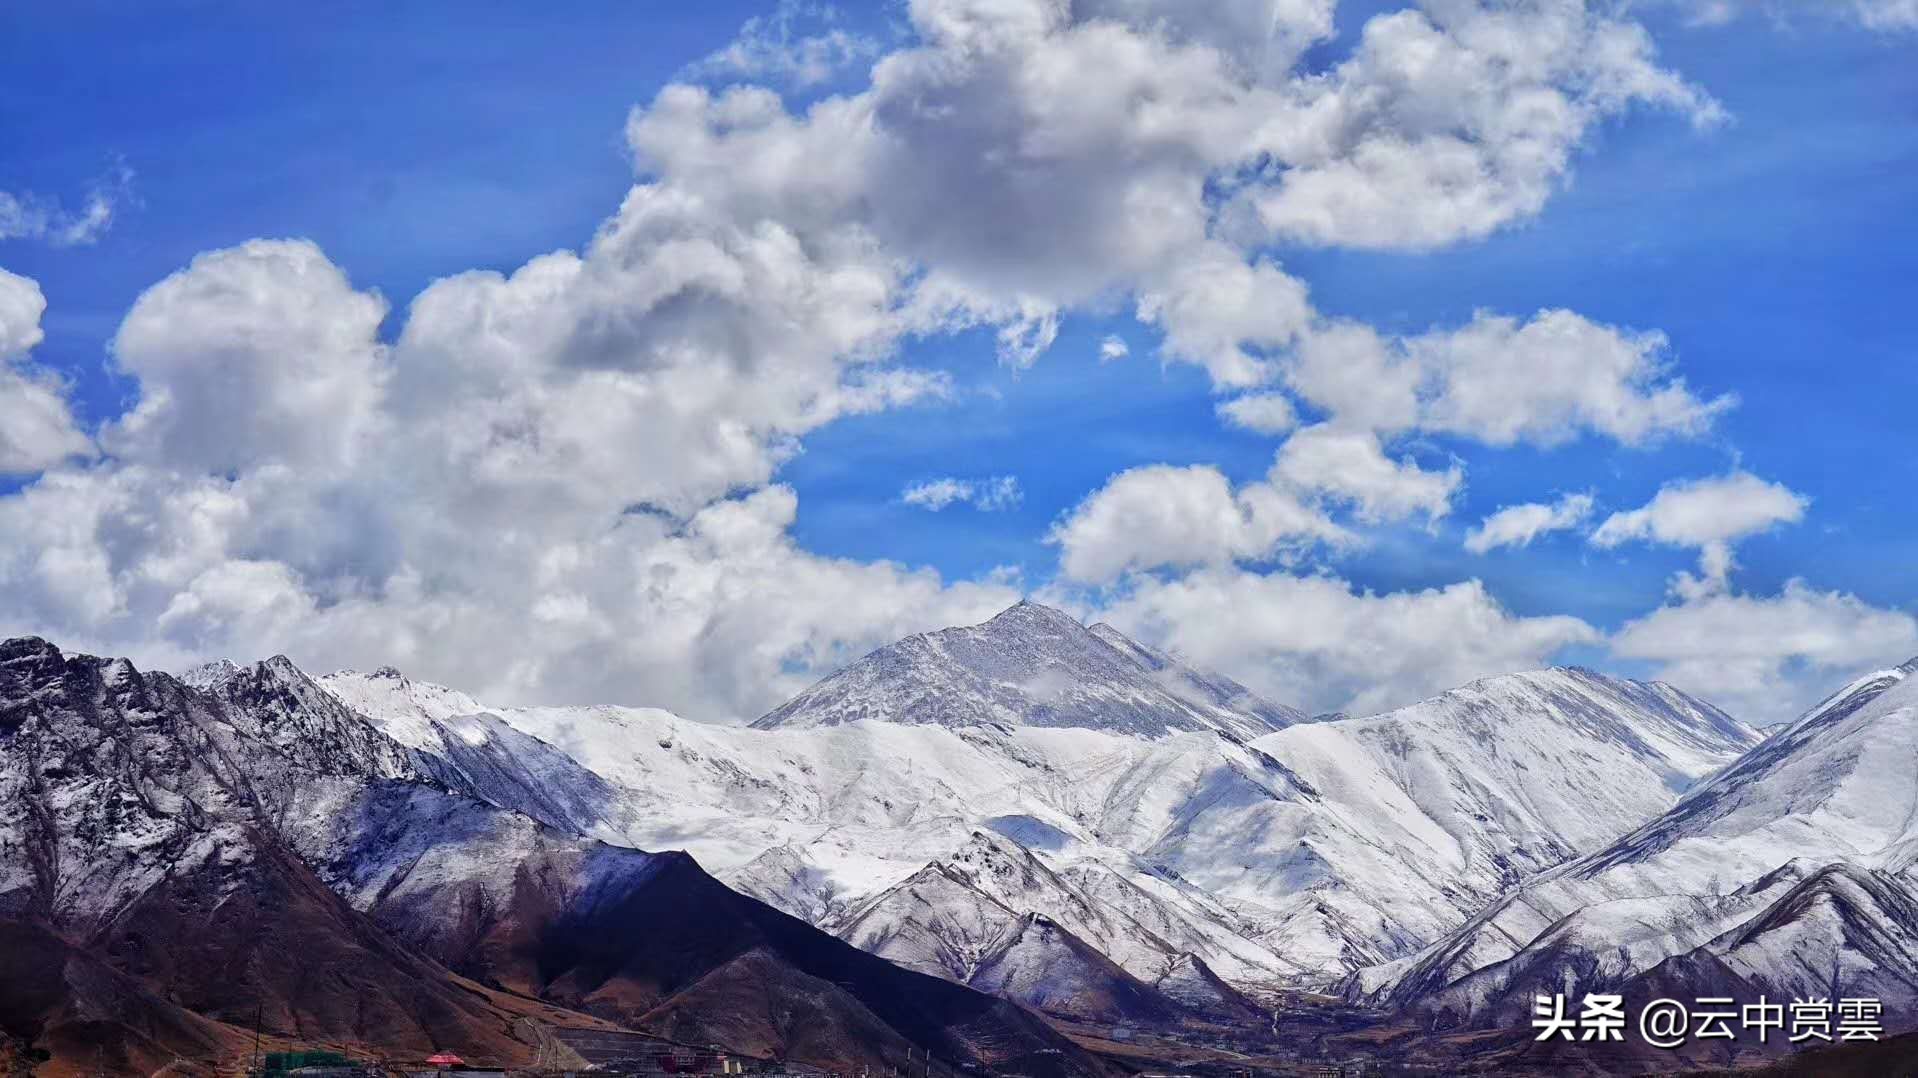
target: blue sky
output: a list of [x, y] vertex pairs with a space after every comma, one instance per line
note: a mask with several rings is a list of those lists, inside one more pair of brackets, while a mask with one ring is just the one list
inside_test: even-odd
[[[1918, 386], [1908, 295], [1918, 274], [1918, 34], [1818, 16], [1781, 21], [1762, 11], [1706, 26], [1678, 2], [1630, 11], [1656, 42], [1656, 63], [1720, 104], [1731, 121], [1701, 128], [1670, 107], [1609, 109], [1583, 129], [1541, 209], [1419, 251], [1268, 238], [1250, 248], [1305, 284], [1318, 314], [1406, 337], [1463, 326], [1480, 310], [1516, 316], [1563, 307], [1604, 326], [1665, 334], [1669, 368], [1699, 399], [1738, 398], [1704, 430], [1632, 444], [1584, 429], [1560, 445], [1492, 446], [1470, 437], [1414, 431], [1387, 444], [1434, 470], [1456, 462], [1464, 478], [1442, 515], [1379, 522], [1342, 519], [1364, 539], [1341, 551], [1257, 552], [1234, 560], [1246, 572], [1333, 575], [1357, 593], [1415, 592], [1476, 579], [1512, 617], [1574, 616], [1599, 634], [1555, 653], [1642, 674], [1685, 664], [1600, 642], [1675, 600], [1672, 577], [1698, 562], [1696, 547], [1637, 543], [1596, 547], [1589, 534], [1608, 514], [1645, 506], [1664, 485], [1743, 470], [1809, 499], [1803, 517], [1738, 535], [1730, 593], [1764, 602], [1794, 579], [1892, 618], [1852, 650], [1866, 658], [1903, 645], [1896, 620], [1914, 610], [1911, 408]], [[357, 289], [377, 291], [391, 305], [378, 336], [396, 342], [410, 301], [435, 280], [475, 268], [510, 272], [544, 252], [582, 249], [636, 181], [624, 123], [670, 82], [774, 84], [795, 116], [814, 101], [863, 92], [875, 56], [921, 42], [928, 24], [904, 7], [787, 8], [798, 36], [839, 29], [868, 49], [811, 86], [708, 62], [770, 5], [577, 4], [537, 12], [522, 5], [334, 5], [323, 15], [283, 8], [228, 9], [198, 4], [14, 6], [0, 16], [0, 190], [69, 213], [105, 184], [116, 203], [112, 223], [88, 243], [62, 245], [31, 234], [0, 240], [0, 267], [37, 283], [47, 305], [29, 362], [64, 378], [75, 421], [91, 438], [139, 401], [142, 380], [115, 370], [109, 344], [138, 297], [201, 254], [261, 237], [310, 239]], [[1276, 438], [1222, 424], [1214, 408], [1233, 393], [1200, 366], [1161, 355], [1161, 327], [1140, 323], [1123, 284], [1060, 302], [1057, 340], [1028, 368], [1000, 361], [992, 323], [898, 337], [890, 363], [951, 378], [943, 397], [806, 427], [773, 473], [732, 484], [734, 498], [774, 481], [797, 494], [789, 539], [818, 558], [932, 568], [943, 583], [1016, 579], [1014, 589], [1145, 618], [1123, 582], [1062, 581], [1053, 529], [1116, 474], [1157, 464], [1214, 466], [1235, 485], [1256, 484], [1272, 465]], [[1589, 524], [1481, 555], [1463, 549], [1465, 535], [1498, 508], [1585, 491], [1597, 501]], [[236, 622], [161, 642], [128, 622], [71, 624], [47, 612], [23, 626], [165, 655], [256, 640]], [[939, 620], [951, 603], [920, 601], [841, 638], [764, 645], [800, 674], [897, 626]], [[915, 481], [1015, 476], [1022, 500], [990, 513], [959, 503], [933, 513], [900, 497]], [[1349, 56], [1366, 21], [1397, 6], [1346, 4], [1297, 69], [1324, 73]], [[1798, 697], [1843, 671], [1836, 647], [1763, 657]], [[354, 658], [373, 642], [267, 631], [259, 644]], [[1257, 685], [1259, 659], [1228, 650], [1216, 657]], [[417, 662], [464, 672], [408, 633]], [[1111, 334], [1128, 343], [1127, 358], [1102, 364], [1098, 347]], [[0, 480], [15, 494], [44, 481], [40, 468]], [[1358, 676], [1341, 672], [1312, 696], [1331, 701]], [[649, 696], [655, 682], [607, 680], [608, 691]], [[657, 694], [696, 711], [699, 691], [673, 688]], [[61, 467], [111, 468], [123, 449]], [[1203, 652], [1198, 635], [1172, 629], [1168, 639]], [[503, 691], [532, 693], [553, 674]]]

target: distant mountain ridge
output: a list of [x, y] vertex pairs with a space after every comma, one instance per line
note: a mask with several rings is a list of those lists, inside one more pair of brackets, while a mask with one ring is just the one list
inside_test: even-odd
[[[1384, 716], [1285, 725], [1232, 681], [1195, 672], [1111, 629], [1027, 601], [980, 625], [907, 638], [829, 677], [751, 728], [708, 726], [648, 708], [487, 708], [463, 694], [387, 671], [330, 674], [320, 682], [390, 733], [466, 777], [492, 773], [454, 758], [556, 758], [524, 769], [565, 783], [569, 762], [612, 789], [552, 799], [591, 807], [595, 836], [644, 849], [685, 845], [735, 887], [863, 944], [902, 939], [944, 912], [880, 899], [930, 867], [970, 858], [985, 836], [1039, 860], [1049, 876], [1113, 906], [1118, 918], [1085, 915], [1052, 885], [947, 898], [1004, 919], [1038, 912], [1148, 986], [1182, 963], [1242, 990], [1330, 984], [1351, 971], [1408, 954], [1454, 927], [1508, 885], [1598, 846], [1671, 805], [1685, 788], [1746, 750], [1760, 735], [1678, 690], [1569, 669], [1495, 677]], [[973, 976], [957, 965], [910, 960], [963, 981]], [[492, 799], [511, 804], [511, 783]]]
[[1546, 983], [1572, 990], [1694, 989], [1709, 996], [1728, 988], [1792, 999], [1841, 994], [1880, 997], [1901, 1029], [1918, 1025], [1918, 782], [1918, 660], [1857, 679], [1699, 786], [1668, 810], [1603, 847], [1532, 878], [1414, 957], [1356, 974], [1347, 987], [1354, 997], [1419, 1010], [1452, 1025], [1495, 1025], [1517, 1014], [1526, 995]]

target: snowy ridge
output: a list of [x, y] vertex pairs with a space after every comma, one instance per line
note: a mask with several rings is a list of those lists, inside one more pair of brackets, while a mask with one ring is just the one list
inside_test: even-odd
[[1065, 612], [1023, 601], [985, 623], [913, 636], [875, 651], [754, 722], [754, 727], [794, 729], [838, 725], [863, 719], [954, 727], [985, 724], [1090, 728], [1148, 736], [1206, 729], [1244, 740], [1302, 720], [1301, 712], [1265, 701], [1230, 679], [1193, 670], [1102, 625], [1087, 628]]
[[[1094, 949], [1144, 986], [1170, 982], [1181, 991], [1177, 1006], [1211, 1014], [1243, 1012], [1248, 1005], [1189, 946], [1224, 964], [1243, 981], [1277, 981], [1292, 972], [1281, 959], [1219, 929], [1229, 914], [1212, 921], [1141, 890], [1121, 873], [1099, 863], [1083, 862], [1069, 870], [1122, 900], [1116, 904], [1098, 900], [1022, 846], [1002, 836], [980, 831], [949, 857], [940, 859], [853, 910], [835, 929], [842, 938], [900, 964], [997, 992], [1009, 983], [1038, 984], [1047, 979], [1038, 972], [1021, 969], [1021, 949], [1049, 936], [1034, 930], [1035, 917]], [[1136, 910], [1158, 924], [1145, 924], [1131, 913]], [[1036, 996], [1018, 997], [1039, 1006]]]
[[429, 773], [449, 786], [498, 807], [506, 808], [563, 831], [618, 841], [624, 836], [616, 818], [622, 801], [614, 787], [571, 755], [491, 713], [467, 695], [432, 683], [414, 682], [389, 665], [366, 675], [348, 670], [324, 676], [316, 684], [387, 737], [417, 751]]
[[[1193, 731], [1137, 722], [1135, 679], [1114, 722], [1097, 715], [1056, 725], [973, 720], [992, 698], [961, 695], [960, 713], [900, 717], [884, 708], [934, 698], [941, 677], [972, 677], [977, 657], [1014, 654], [1000, 671], [1118, 669], [1127, 679], [1180, 667], [1103, 626], [1085, 629], [1067, 615], [1025, 603], [980, 626], [909, 639], [835, 675], [752, 729], [710, 726], [646, 708], [487, 708], [462, 694], [386, 672], [332, 674], [321, 682], [402, 740], [430, 747], [468, 708], [573, 760], [611, 791], [574, 791], [597, 836], [641, 849], [687, 849], [734, 886], [821, 926], [875, 940], [903, 940], [931, 916], [903, 898], [907, 884], [945, 887], [923, 870], [961, 862], [984, 841], [1029, 859], [1059, 884], [994, 891], [969, 884], [942, 926], [958, 932], [958, 908], [1043, 915], [1151, 986], [1185, 953], [1232, 986], [1255, 991], [1283, 984], [1320, 985], [1426, 946], [1519, 878], [1591, 850], [1672, 804], [1682, 789], [1747, 748], [1758, 734], [1673, 689], [1563, 670], [1494, 678], [1382, 717], [1290, 726], [1248, 744], [1208, 723]], [[972, 976], [922, 938], [910, 964], [960, 979]], [[1237, 686], [1184, 671], [1189, 697], [1233, 699]], [[1061, 891], [1076, 891], [1099, 916], [1077, 914]]]
[[[1890, 992], [1886, 978], [1918, 984], [1918, 950], [1911, 950], [1913, 863], [1918, 856], [1918, 795], [1911, 778], [1918, 765], [1918, 661], [1858, 679], [1688, 794], [1673, 808], [1603, 848], [1530, 880], [1416, 957], [1358, 975], [1348, 986], [1353, 994], [1445, 1014], [1458, 1022], [1493, 1022], [1540, 981], [1591, 986], [1629, 984], [1641, 976], [1735, 976], [1750, 984], [1784, 987], [1862, 980]], [[1909, 987], [1889, 998], [1910, 1002]]]

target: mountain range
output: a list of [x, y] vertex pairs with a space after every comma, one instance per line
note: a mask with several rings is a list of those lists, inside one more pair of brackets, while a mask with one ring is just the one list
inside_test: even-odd
[[[523, 1059], [533, 1026], [613, 1027], [839, 1067], [894, 1065], [911, 1052], [992, 1069], [1094, 1074], [1115, 1030], [1153, 1029], [1192, 1043], [1246, 1042], [1309, 992], [1336, 992], [1358, 1014], [1439, 1031], [1521, 1029], [1539, 987], [1874, 994], [1902, 1012], [1918, 1002], [1918, 893], [1912, 890], [1918, 663], [1861, 679], [1769, 738], [1680, 689], [1570, 668], [1492, 677], [1380, 716], [1312, 718], [1102, 626], [1026, 601], [982, 624], [914, 636], [874, 652], [743, 728], [634, 707], [497, 707], [388, 668], [311, 677], [286, 660], [212, 663], [172, 677], [22, 639], [0, 645], [0, 925], [24, 948], [64, 963], [66, 988], [0, 982], [0, 1023], [18, 1050], [65, 1058], [104, 1037], [130, 1070], [172, 1055], [231, 1058], [256, 1021], [270, 1038], [404, 1054], [447, 1045]], [[392, 997], [377, 1023], [347, 1002]], [[342, 980], [301, 973], [316, 963], [353, 971]]]
[[[1404, 710], [1360, 720], [1312, 724], [1230, 682], [1029, 601], [977, 626], [918, 636], [873, 653], [744, 729], [692, 722], [652, 708], [488, 708], [456, 692], [388, 672], [330, 674], [320, 682], [397, 739], [470, 774], [503, 771], [457, 760], [513, 758], [521, 768], [559, 777], [580, 766], [592, 774], [562, 799], [601, 807], [582, 827], [606, 840], [640, 848], [684, 848], [732, 885], [834, 933], [906, 938], [878, 918], [913, 915], [900, 887], [980, 850], [981, 832], [997, 836], [1057, 868], [1018, 897], [974, 887], [973, 906], [1045, 911], [1147, 984], [1194, 960], [1241, 991], [1328, 986], [1349, 972], [1414, 952], [1522, 877], [1590, 850], [1673, 803], [1681, 790], [1759, 740], [1756, 732], [1677, 690], [1564, 669], [1488, 680]], [[1073, 914], [1093, 901], [1060, 891], [1096, 891], [1120, 914], [1104, 923]], [[515, 780], [489, 796], [537, 815]]]

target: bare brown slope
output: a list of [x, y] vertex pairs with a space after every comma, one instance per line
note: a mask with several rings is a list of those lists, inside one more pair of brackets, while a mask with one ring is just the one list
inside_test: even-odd
[[532, 1035], [514, 1024], [529, 1015], [554, 1024], [597, 1024], [588, 1019], [485, 988], [411, 952], [325, 887], [304, 864], [272, 840], [261, 839], [255, 862], [235, 869], [207, 866], [178, 874], [142, 896], [92, 940], [92, 949], [129, 974], [141, 978], [198, 1015], [249, 1028], [257, 1015], [264, 1031], [303, 1043], [330, 1045], [386, 1057], [422, 1058], [442, 1049], [505, 1063], [530, 1060]]
[[0, 1058], [10, 1055], [16, 1067], [37, 1065], [42, 1076], [87, 1073], [97, 1071], [150, 1073], [179, 1057], [213, 1061], [239, 1057], [251, 1043], [239, 1031], [196, 1015], [152, 993], [143, 984], [68, 943], [44, 925], [20, 920], [0, 920], [0, 1043]]
[[[954, 1064], [976, 1063], [999, 1070], [1025, 1060], [1027, 1073], [1092, 1074], [1103, 1068], [1027, 1010], [951, 982], [902, 969], [718, 883], [684, 853], [654, 854], [651, 870], [630, 876], [623, 887], [563, 896], [533, 885], [523, 865], [514, 909], [498, 919], [499, 928], [434, 956], [493, 983], [537, 985], [538, 994], [550, 1002], [677, 1039], [725, 1045], [828, 1067], [903, 1064], [908, 1043]], [[417, 901], [383, 921], [406, 939], [432, 932], [439, 919]]]

